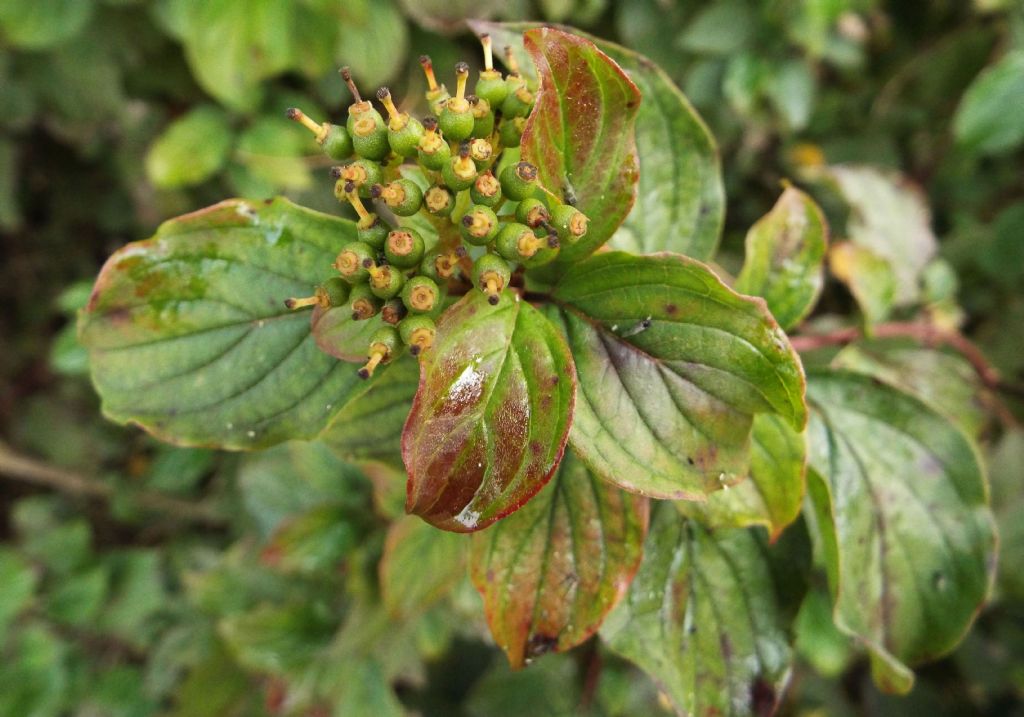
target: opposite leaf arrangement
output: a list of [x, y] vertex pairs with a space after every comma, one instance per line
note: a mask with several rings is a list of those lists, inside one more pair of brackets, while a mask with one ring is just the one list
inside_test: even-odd
[[[571, 649], [600, 630], [607, 645], [651, 673], [680, 713], [762, 714], [775, 708], [789, 676], [793, 622], [812, 562], [825, 569], [837, 626], [868, 649], [878, 684], [900, 693], [911, 688], [910, 666], [949, 652], [967, 629], [990, 588], [995, 540], [982, 470], [971, 437], [946, 416], [947, 408], [897, 370], [884, 374], [843, 358], [808, 375], [785, 332], [810, 314], [821, 290], [828, 227], [811, 197], [791, 186], [748, 236], [746, 263], [731, 289], [708, 265], [722, 227], [723, 199], [715, 143], [683, 97], [649, 60], [615, 45], [553, 28], [477, 23], [486, 61], [470, 96], [468, 64], [459, 63], [452, 96], [423, 57], [431, 116], [418, 120], [397, 107], [386, 87], [377, 92], [386, 120], [345, 75], [354, 99], [345, 125], [318, 124], [296, 108], [288, 111], [335, 161], [335, 194], [359, 216], [355, 222], [303, 209], [283, 199], [227, 202], [165, 223], [154, 238], [117, 251], [104, 268], [79, 325], [106, 414], [176, 443], [253, 450], [291, 439], [321, 438], [346, 459], [396, 466], [407, 473], [406, 511], [447, 532], [472, 533], [469, 567], [495, 640], [516, 668], [542, 653]], [[491, 65], [491, 38], [506, 50], [507, 76]]]

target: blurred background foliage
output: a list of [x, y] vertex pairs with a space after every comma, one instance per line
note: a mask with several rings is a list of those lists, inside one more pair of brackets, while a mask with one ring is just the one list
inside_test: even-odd
[[[709, 124], [721, 147], [729, 205], [720, 263], [727, 271], [738, 267], [745, 230], [772, 206], [781, 180], [845, 161], [880, 168], [890, 188], [917, 186], [926, 197], [942, 260], [924, 282], [937, 302], [955, 295], [963, 312], [954, 316], [1007, 378], [1024, 378], [1024, 10], [1018, 0], [307, 0], [0, 0], [0, 302], [0, 469], [0, 516], [0, 715], [392, 715], [407, 710], [446, 715], [571, 715], [582, 700], [592, 715], [652, 715], [663, 711], [656, 689], [641, 673], [592, 645], [513, 674], [487, 640], [478, 600], [456, 558], [466, 545], [399, 516], [403, 490], [392, 468], [380, 463], [345, 464], [319, 444], [286, 445], [253, 456], [174, 448], [103, 420], [88, 380], [87, 357], [75, 340], [74, 318], [103, 259], [123, 243], [149, 235], [161, 220], [235, 195], [260, 198], [282, 193], [306, 205], [337, 212], [325, 161], [303, 130], [284, 119], [283, 108], [299, 105], [315, 118], [340, 117], [349, 101], [335, 67], [348, 63], [367, 94], [386, 81], [397, 98], [423, 96], [416, 56], [428, 51], [444, 75], [457, 59], [480, 54], [461, 22], [465, 17], [566, 22], [647, 53], [675, 79]], [[1024, 433], [1010, 428], [988, 440], [993, 500], [1002, 528], [1001, 573], [992, 603], [956, 654], [924, 669], [913, 693], [903, 700], [880, 695], [871, 684], [865, 658], [833, 628], [822, 583], [803, 605], [797, 625], [798, 663], [785, 714], [1024, 714]], [[822, 303], [828, 312], [849, 312], [853, 302], [845, 290], [830, 284]], [[843, 210], [820, 195], [831, 216]]]

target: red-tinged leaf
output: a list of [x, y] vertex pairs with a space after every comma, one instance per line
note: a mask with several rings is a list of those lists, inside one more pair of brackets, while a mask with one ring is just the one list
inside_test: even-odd
[[366, 361], [370, 337], [385, 324], [379, 314], [366, 320], [353, 320], [351, 306], [347, 305], [328, 308], [314, 307], [310, 320], [312, 333], [316, 343], [320, 350], [342, 361], [361, 363]]
[[635, 202], [639, 172], [634, 126], [641, 99], [640, 91], [619, 66], [587, 39], [551, 28], [537, 28], [524, 33], [525, 45], [538, 69], [540, 84], [535, 107], [527, 123], [521, 145], [523, 158], [537, 165], [541, 185], [559, 196], [575, 201], [576, 207], [590, 218], [589, 231], [580, 241], [563, 247], [558, 262], [566, 264], [587, 255], [606, 242], [626, 218]]
[[547, 483], [562, 456], [572, 417], [576, 380], [572, 357], [560, 334], [537, 310], [508, 291], [493, 307], [482, 292], [473, 291], [444, 313], [438, 322], [434, 348], [422, 355], [420, 385], [402, 436], [402, 455], [409, 476], [406, 509], [438, 527], [458, 532], [479, 530], [519, 508]]
[[493, 637], [506, 653], [514, 670], [545, 652], [568, 650], [590, 637], [623, 596], [639, 566], [648, 520], [648, 501], [600, 480], [569, 452], [554, 478], [544, 490], [521, 510], [487, 530], [474, 535], [471, 545], [471, 578], [484, 599], [486, 615]]

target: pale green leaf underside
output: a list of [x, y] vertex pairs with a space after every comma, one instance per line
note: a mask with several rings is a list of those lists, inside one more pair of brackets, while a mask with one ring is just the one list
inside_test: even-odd
[[264, 205], [232, 200], [164, 224], [153, 239], [128, 245], [113, 256], [101, 272], [89, 304], [80, 317], [81, 342], [89, 349], [93, 381], [103, 400], [103, 412], [115, 421], [136, 423], [159, 438], [175, 443], [236, 449], [264, 447], [287, 439], [315, 437], [352, 396], [365, 388], [351, 367], [319, 351], [309, 331], [309, 311], [290, 312], [282, 306], [285, 297], [310, 295], [316, 284], [331, 275], [330, 265], [339, 246], [354, 237], [353, 223], [297, 207], [282, 198]]
[[809, 433], [811, 475], [808, 486], [833, 592], [836, 626], [861, 640], [872, 651], [876, 677], [884, 688], [901, 692], [909, 689], [913, 678], [907, 667], [945, 654], [959, 642], [988, 593], [994, 561], [994, 528], [987, 501], [985, 480], [973, 445], [953, 424], [916, 399], [867, 376], [844, 372], [813, 373], [808, 385], [808, 397], [813, 409]]
[[708, 531], [678, 515], [670, 506], [663, 506], [654, 512], [641, 566], [623, 602], [609, 616], [599, 633], [612, 649], [632, 661], [658, 681], [680, 715], [751, 715], [772, 713], [789, 676], [791, 654], [786, 627], [764, 541], [751, 529]]

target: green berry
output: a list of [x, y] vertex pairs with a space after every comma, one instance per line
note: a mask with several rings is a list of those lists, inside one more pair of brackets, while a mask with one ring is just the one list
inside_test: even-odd
[[515, 201], [521, 201], [532, 196], [536, 188], [537, 177], [538, 173], [537, 168], [529, 162], [521, 161], [503, 168], [499, 178], [502, 188], [503, 194], [508, 198]]
[[407, 315], [408, 311], [405, 305], [401, 299], [396, 297], [385, 301], [380, 311], [381, 317], [384, 322], [392, 325], [397, 325]]
[[508, 94], [501, 106], [502, 115], [506, 118], [523, 117], [527, 117], [532, 109], [535, 99], [533, 94], [524, 84]]
[[465, 241], [471, 244], [479, 246], [485, 246], [496, 237], [501, 226], [495, 212], [491, 209], [482, 205], [474, 205], [469, 208], [460, 221], [460, 234]]
[[383, 160], [392, 151], [388, 138], [388, 130], [381, 116], [375, 109], [360, 115], [354, 122], [350, 132], [356, 154], [365, 159], [375, 161]]
[[405, 281], [405, 277], [398, 268], [389, 265], [377, 266], [371, 262], [370, 266], [366, 267], [369, 274], [369, 286], [374, 295], [382, 299], [389, 299], [399, 294]]
[[408, 113], [400, 112], [393, 102], [389, 89], [381, 86], [376, 95], [388, 112], [387, 135], [390, 148], [397, 154], [403, 157], [413, 157], [417, 152], [418, 144], [424, 133], [423, 126], [416, 119], [411, 117]]
[[445, 86], [437, 83], [430, 57], [426, 55], [421, 55], [419, 61], [422, 67], [427, 81], [428, 87], [425, 97], [431, 110], [434, 114], [439, 114], [450, 96]]
[[389, 263], [400, 268], [411, 268], [418, 265], [421, 261], [424, 253], [424, 240], [418, 232], [410, 228], [401, 228], [391, 231], [388, 235], [384, 247], [385, 255]]
[[449, 216], [454, 208], [455, 204], [455, 198], [453, 193], [446, 187], [440, 185], [436, 185], [429, 188], [424, 194], [424, 206], [431, 215], [442, 217]]
[[472, 95], [467, 98], [471, 105], [474, 119], [474, 125], [471, 136], [475, 138], [488, 138], [493, 134], [495, 123], [495, 116], [489, 103], [485, 100], [474, 95]]
[[520, 146], [526, 122], [525, 118], [519, 117], [513, 118], [504, 118], [499, 127], [499, 136], [503, 147], [515, 148]]
[[402, 301], [411, 314], [424, 314], [432, 312], [438, 305], [440, 301], [440, 290], [436, 281], [428, 276], [419, 275], [414, 277], [407, 281], [401, 292]]
[[502, 201], [502, 195], [500, 182], [495, 178], [492, 172], [489, 170], [478, 176], [470, 190], [470, 197], [474, 204], [495, 208]]
[[419, 186], [410, 179], [399, 179], [386, 185], [375, 185], [371, 190], [371, 197], [382, 199], [392, 212], [399, 216], [411, 216], [419, 210], [423, 202], [423, 193]]
[[387, 363], [395, 358], [402, 346], [401, 337], [397, 328], [387, 325], [377, 330], [371, 337], [369, 344], [368, 361], [358, 372], [361, 378], [366, 379], [371, 376], [378, 365]]
[[288, 118], [301, 124], [313, 133], [327, 156], [336, 160], [341, 160], [349, 158], [353, 152], [351, 137], [346, 128], [325, 122], [321, 124], [316, 123], [297, 108], [289, 108], [286, 113]]
[[401, 339], [409, 348], [411, 354], [415, 356], [428, 349], [433, 345], [436, 334], [436, 325], [430, 317], [422, 315], [407, 316], [398, 326]]
[[494, 150], [489, 140], [482, 138], [476, 138], [469, 141], [469, 153], [478, 171], [482, 171], [489, 167], [495, 158], [494, 154]]
[[495, 240], [495, 249], [499, 255], [509, 261], [516, 262], [521, 262], [531, 257], [545, 241], [538, 238], [530, 227], [524, 224], [516, 222], [511, 222], [504, 225]]
[[533, 229], [535, 229], [551, 220], [551, 216], [547, 208], [543, 202], [533, 197], [522, 200], [516, 207], [516, 217], [517, 221]]
[[450, 146], [437, 131], [438, 123], [436, 118], [428, 117], [423, 120], [424, 134], [418, 145], [418, 161], [426, 169], [440, 171], [451, 158]]
[[553, 207], [551, 211], [551, 224], [556, 230], [560, 239], [569, 243], [577, 241], [587, 233], [588, 225], [588, 217], [571, 205], [564, 204]]
[[498, 255], [489, 253], [481, 256], [474, 262], [472, 273], [473, 284], [486, 294], [491, 305], [496, 305], [499, 301], [500, 292], [508, 285], [511, 274], [511, 269], [508, 263]]
[[333, 277], [320, 284], [317, 288], [316, 293], [320, 306], [324, 308], [343, 306], [348, 300], [351, 288], [345, 280], [340, 277]]
[[489, 103], [490, 107], [500, 107], [507, 96], [508, 88], [504, 79], [499, 71], [491, 69], [481, 71], [474, 90], [475, 95]]
[[452, 192], [457, 193], [471, 187], [478, 175], [478, 171], [475, 164], [470, 156], [468, 143], [463, 143], [457, 156], [452, 157], [450, 161], [442, 168], [442, 178], [446, 186], [450, 188]]
[[381, 183], [383, 179], [383, 172], [379, 163], [363, 159], [358, 159], [346, 165], [332, 168], [331, 173], [332, 177], [339, 180], [335, 188], [335, 192], [340, 198], [339, 189], [343, 190], [346, 183], [351, 182], [358, 191], [360, 198], [370, 198], [370, 191], [373, 185]]
[[351, 284], [364, 283], [368, 278], [368, 273], [364, 264], [367, 260], [372, 263], [375, 253], [373, 247], [361, 242], [350, 242], [343, 247], [337, 256], [333, 266], [346, 281]]
[[370, 319], [378, 313], [381, 309], [382, 303], [380, 299], [373, 294], [368, 284], [358, 284], [352, 288], [349, 298], [349, 304], [352, 311], [352, 319], [357, 321]]

